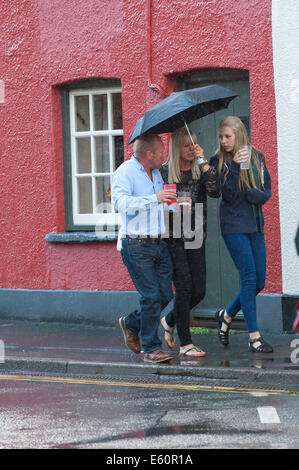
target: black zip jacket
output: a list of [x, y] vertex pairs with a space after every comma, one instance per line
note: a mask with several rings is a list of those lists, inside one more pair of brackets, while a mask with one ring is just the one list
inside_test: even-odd
[[[262, 206], [271, 198], [271, 179], [265, 163], [265, 157], [261, 154], [258, 155], [261, 168], [261, 177], [258, 185], [258, 189], [253, 188], [241, 191], [238, 184], [240, 171], [240, 165], [234, 161], [230, 162], [225, 160], [220, 177], [222, 189], [222, 199], [220, 205], [220, 223], [222, 235], [237, 233], [245, 233], [264, 232], [264, 218], [262, 210]], [[210, 165], [214, 167], [218, 175], [219, 155], [214, 155], [210, 161]], [[254, 205], [258, 210], [258, 220], [255, 214]]]

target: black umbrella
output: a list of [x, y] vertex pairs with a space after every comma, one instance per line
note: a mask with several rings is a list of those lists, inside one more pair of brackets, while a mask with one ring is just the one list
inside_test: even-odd
[[202, 117], [222, 109], [227, 108], [231, 100], [238, 96], [235, 92], [218, 85], [205, 86], [205, 87], [190, 89], [183, 91], [173, 93], [146, 112], [137, 122], [128, 142], [130, 144], [143, 134], [147, 133], [156, 134], [161, 134], [171, 132], [185, 125], [191, 122]]

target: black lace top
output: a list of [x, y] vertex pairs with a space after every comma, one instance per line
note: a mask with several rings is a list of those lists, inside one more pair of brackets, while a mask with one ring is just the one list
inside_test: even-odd
[[[192, 170], [181, 171], [181, 182], [177, 183], [177, 191], [189, 191], [191, 194], [192, 203], [191, 212], [191, 231], [202, 230], [202, 227], [196, 226], [194, 225], [203, 224], [203, 237], [206, 238], [207, 210], [207, 195], [214, 198], [220, 197], [221, 192], [219, 180], [217, 173], [214, 167], [210, 167], [208, 171], [204, 172], [201, 171], [200, 177], [196, 180], [192, 179]], [[171, 211], [169, 214], [169, 230], [167, 234], [170, 238], [177, 238], [177, 236], [174, 237], [174, 229], [173, 225], [175, 217]], [[164, 164], [160, 170], [163, 180], [166, 185], [168, 182], [168, 165]], [[181, 225], [181, 240], [191, 240], [194, 236], [190, 238], [190, 234], [186, 234]], [[203, 205], [201, 211], [199, 206], [195, 207], [197, 203], [201, 203]], [[202, 214], [200, 218], [198, 214]], [[197, 217], [196, 218], [196, 210], [197, 211]]]

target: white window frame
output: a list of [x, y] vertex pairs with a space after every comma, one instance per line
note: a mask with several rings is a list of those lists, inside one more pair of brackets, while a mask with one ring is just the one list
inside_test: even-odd
[[[72, 187], [73, 215], [73, 225], [120, 225], [120, 218], [119, 214], [115, 212], [114, 208], [111, 202], [111, 213], [96, 213], [96, 189], [95, 178], [101, 176], [110, 176], [110, 185], [111, 183], [112, 175], [115, 170], [115, 158], [113, 136], [123, 136], [123, 129], [113, 129], [113, 122], [112, 93], [121, 93], [121, 87], [110, 87], [108, 88], [98, 88], [78, 89], [70, 91], [69, 95], [70, 101], [70, 126], [71, 148]], [[106, 173], [99, 173], [95, 172], [95, 136], [108, 136], [109, 140], [109, 154], [110, 172]], [[93, 213], [85, 214], [80, 214], [78, 211], [79, 206], [78, 199], [78, 186], [77, 184], [78, 178], [83, 178], [88, 176], [92, 178], [92, 195]], [[91, 137], [91, 173], [77, 173], [77, 150], [76, 137]], [[94, 131], [94, 118], [93, 95], [107, 94], [108, 126], [108, 130]], [[90, 131], [76, 131], [75, 96], [89, 95]]]

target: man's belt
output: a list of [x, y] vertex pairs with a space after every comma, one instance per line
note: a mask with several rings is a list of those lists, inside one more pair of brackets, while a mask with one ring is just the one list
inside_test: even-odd
[[131, 235], [126, 235], [122, 237], [122, 239], [126, 239], [137, 240], [141, 242], [144, 241], [148, 241], [155, 244], [159, 244], [162, 243], [163, 239], [161, 235], [155, 236], [155, 237], [148, 235], [135, 235], [137, 236]]

